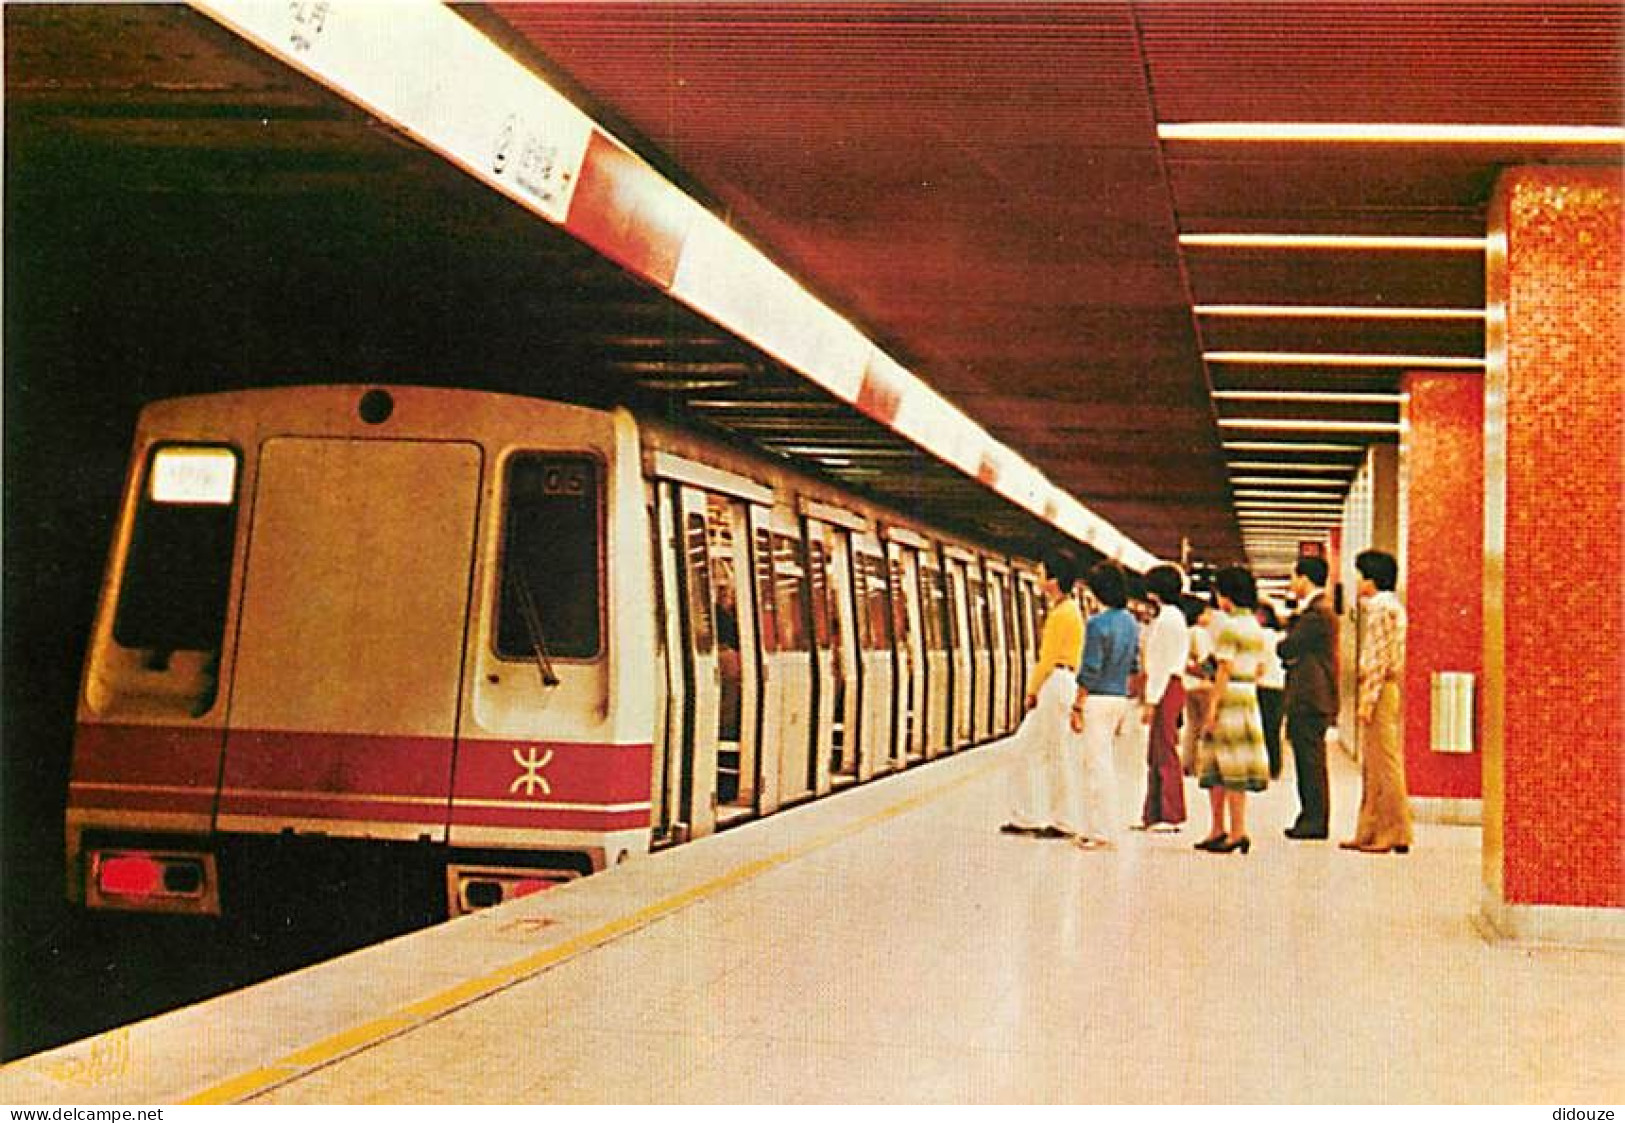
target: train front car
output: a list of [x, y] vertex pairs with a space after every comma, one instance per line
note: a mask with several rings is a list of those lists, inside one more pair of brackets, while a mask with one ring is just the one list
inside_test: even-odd
[[93, 908], [212, 914], [252, 894], [259, 857], [308, 855], [366, 864], [385, 850], [441, 887], [453, 912], [495, 903], [592, 870], [649, 847], [652, 720], [649, 550], [635, 426], [628, 415], [473, 391], [328, 386], [218, 394], [158, 403], [143, 411], [81, 691], [66, 823], [69, 896]]

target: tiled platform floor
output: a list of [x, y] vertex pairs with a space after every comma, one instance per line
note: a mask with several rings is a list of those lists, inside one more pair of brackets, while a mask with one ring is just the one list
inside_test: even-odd
[[[1421, 825], [1411, 855], [1367, 856], [1281, 838], [1297, 806], [1291, 777], [1251, 800], [1252, 854], [1211, 856], [1191, 850], [1206, 824], [1206, 798], [1190, 783], [1193, 823], [1177, 836], [1122, 832], [1117, 850], [1084, 854], [1063, 842], [1003, 837], [1005, 749], [994, 746], [637, 863], [604, 876], [134, 1028], [121, 1075], [80, 1089], [84, 1100], [185, 1098], [201, 1089], [275, 1103], [448, 1102], [1465, 1102], [1616, 1103], [1625, 1098], [1625, 1062], [1617, 1020], [1625, 1004], [1625, 957], [1592, 951], [1533, 950], [1484, 941], [1474, 923], [1479, 885], [1477, 828]], [[493, 992], [428, 1020], [387, 1016], [534, 949], [502, 939], [529, 932], [557, 943], [587, 929], [608, 940]], [[27, 1102], [24, 1091], [61, 1077], [84, 1043], [0, 1070], [0, 1101]], [[191, 1048], [203, 1023], [220, 1044], [181, 1081], [141, 1085], [142, 1073]], [[1359, 793], [1353, 766], [1334, 753], [1334, 839], [1349, 833]], [[1117, 750], [1120, 822], [1133, 820], [1143, 784], [1132, 744]], [[302, 1056], [296, 1050], [339, 1026], [385, 1015], [383, 1026]], [[274, 1010], [281, 1029], [270, 1044], [251, 1042]]]

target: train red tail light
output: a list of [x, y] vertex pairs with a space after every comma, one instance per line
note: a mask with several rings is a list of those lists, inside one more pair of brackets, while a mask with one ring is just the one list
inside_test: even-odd
[[120, 896], [151, 896], [163, 885], [163, 866], [147, 855], [130, 854], [103, 858], [98, 865], [97, 874], [98, 886], [102, 893]]
[[87, 905], [104, 908], [213, 913], [219, 909], [213, 886], [213, 863], [210, 855], [132, 850], [107, 850], [90, 852], [87, 885]]

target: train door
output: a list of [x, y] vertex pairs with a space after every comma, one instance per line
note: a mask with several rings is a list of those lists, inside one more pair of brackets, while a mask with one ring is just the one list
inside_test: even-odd
[[1009, 631], [1009, 573], [1002, 567], [989, 563], [987, 567], [987, 583], [990, 657], [992, 666], [990, 733], [995, 736], [1002, 735], [1009, 727], [1012, 646]]
[[810, 518], [803, 521], [812, 632], [812, 694], [810, 747], [814, 791], [818, 796], [831, 790], [836, 700], [835, 682], [840, 660], [836, 647], [835, 621], [837, 614], [831, 583], [827, 527]]
[[974, 664], [970, 635], [970, 617], [966, 563], [963, 555], [947, 554], [945, 558], [947, 583], [949, 636], [951, 648], [952, 719], [950, 725], [950, 750], [958, 750], [973, 741], [973, 691], [972, 670]]
[[893, 541], [888, 542], [891, 584], [890, 588], [895, 645], [894, 671], [897, 683], [896, 759], [899, 766], [924, 759], [926, 681], [918, 571], [917, 549], [914, 544], [900, 540], [902, 532], [893, 530]]
[[768, 689], [773, 692], [777, 709], [776, 733], [777, 751], [776, 780], [779, 804], [801, 800], [813, 794], [816, 777], [812, 754], [814, 683], [814, 654], [810, 639], [807, 571], [803, 559], [803, 542], [793, 515], [786, 509], [773, 510], [770, 527], [759, 531], [771, 547], [768, 592], [772, 597], [777, 631], [775, 650], [767, 676]]
[[977, 742], [985, 741], [991, 736], [992, 684], [992, 658], [989, 641], [987, 588], [979, 560], [973, 560], [967, 566], [967, 605], [970, 629], [970, 646], [973, 664], [972, 676], [973, 690], [972, 715], [973, 739]]
[[482, 471], [482, 451], [473, 443], [273, 437], [260, 450], [216, 822], [217, 829], [443, 841], [447, 834], [464, 646]]
[[942, 569], [933, 552], [926, 549], [918, 555], [919, 595], [921, 607], [926, 685], [924, 753], [928, 760], [948, 751], [951, 692], [950, 656], [947, 644], [947, 597]]
[[852, 536], [854, 577], [861, 657], [861, 693], [858, 738], [858, 776], [865, 780], [891, 767], [894, 716], [893, 632], [888, 590], [888, 567], [878, 538], [871, 532]]
[[655, 845], [685, 841], [689, 831], [682, 790], [685, 736], [683, 719], [689, 705], [683, 654], [685, 649], [680, 590], [680, 578], [677, 549], [662, 549], [664, 543], [678, 544], [674, 485], [651, 482], [654, 577], [654, 600], [657, 610], [657, 689], [661, 697], [656, 708], [651, 820]]
[[[681, 719], [682, 738], [679, 750], [677, 813], [687, 825], [687, 834], [696, 838], [755, 812], [757, 789], [757, 714], [759, 682], [755, 657], [756, 628], [749, 562], [747, 504], [739, 498], [678, 481], [671, 488], [674, 535], [665, 539], [664, 564], [677, 578], [680, 626], [673, 651], [681, 653], [681, 681], [668, 687], [687, 704]], [[679, 728], [674, 711], [672, 728]]]
[[832, 788], [856, 782], [858, 775], [858, 747], [862, 693], [860, 679], [861, 653], [851, 538], [852, 525], [862, 528], [863, 522], [845, 512], [804, 503], [807, 514], [807, 536], [815, 584], [822, 580], [824, 618], [828, 628], [827, 646], [821, 645], [817, 691], [820, 713], [817, 736], [824, 755], [819, 767]]

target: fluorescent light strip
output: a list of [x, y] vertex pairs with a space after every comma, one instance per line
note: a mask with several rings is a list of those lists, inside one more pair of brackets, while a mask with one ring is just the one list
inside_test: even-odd
[[1194, 310], [1198, 315], [1219, 318], [1278, 318], [1436, 320], [1484, 320], [1486, 315], [1483, 309], [1455, 308], [1281, 305], [1235, 305], [1197, 305]]
[[[1331, 462], [1282, 462], [1260, 461], [1231, 461], [1228, 466], [1232, 471], [1241, 470], [1291, 473], [1302, 472], [1320, 473], [1334, 471], [1344, 467], [1350, 474], [1356, 471], [1356, 465], [1342, 465]], [[1337, 477], [1346, 483], [1349, 477]]]
[[1158, 124], [1158, 137], [1164, 140], [1361, 143], [1625, 145], [1625, 128], [1606, 126], [1450, 124], [1436, 123], [1246, 122], [1182, 122]]
[[1410, 400], [1407, 393], [1267, 390], [1214, 390], [1211, 395], [1214, 400], [1369, 404], [1378, 405], [1400, 404]]
[[1204, 360], [1211, 363], [1269, 365], [1379, 367], [1482, 368], [1487, 364], [1485, 358], [1465, 356], [1438, 356], [1395, 354], [1296, 352], [1277, 351], [1212, 351], [1203, 353]]
[[1347, 477], [1315, 477], [1293, 476], [1274, 477], [1262, 476], [1233, 476], [1231, 482], [1233, 486], [1299, 487], [1314, 489], [1333, 489], [1341, 491], [1349, 486], [1351, 480]]
[[1382, 250], [1444, 252], [1484, 252], [1486, 238], [1462, 236], [1338, 235], [1244, 233], [1193, 233], [1179, 235], [1179, 244], [1190, 247], [1358, 250]]
[[1283, 431], [1397, 433], [1401, 431], [1401, 424], [1397, 422], [1374, 422], [1330, 421], [1315, 419], [1245, 418], [1220, 418], [1218, 423], [1221, 428]]
[[1315, 500], [1336, 499], [1341, 500], [1342, 496], [1340, 491], [1325, 491], [1321, 492], [1297, 490], [1286, 490], [1275, 488], [1243, 488], [1233, 491], [1234, 496], [1239, 499], [1298, 499]]
[[1230, 450], [1243, 451], [1319, 452], [1334, 453], [1364, 453], [1367, 446], [1361, 445], [1309, 442], [1267, 441], [1224, 441], [1223, 447]]

